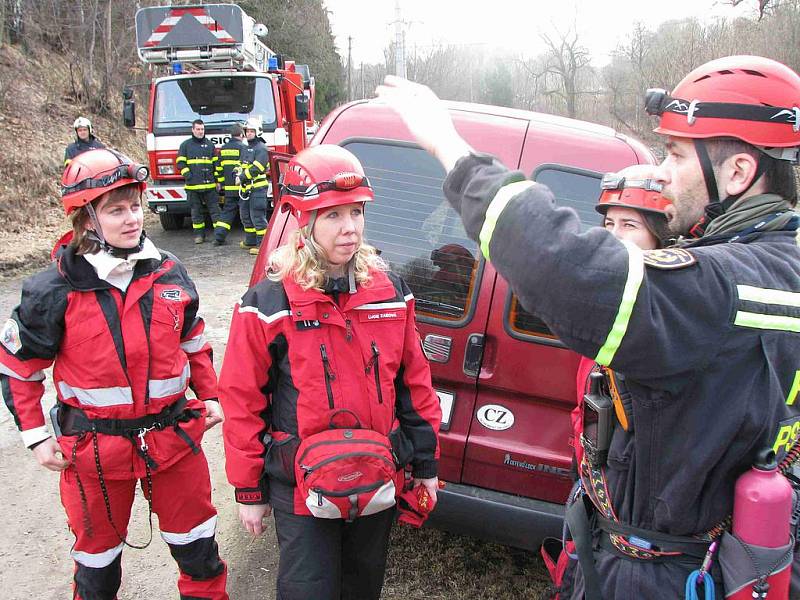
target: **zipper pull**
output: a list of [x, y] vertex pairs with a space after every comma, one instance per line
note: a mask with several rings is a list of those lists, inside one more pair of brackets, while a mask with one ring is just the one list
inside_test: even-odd
[[352, 340], [352, 324], [350, 319], [349, 318], [345, 320], [346, 326], [346, 339], [348, 342]]
[[179, 331], [180, 320], [179, 315], [177, 309], [173, 310], [169, 309], [170, 313], [173, 317], [174, 323], [174, 331]]
[[329, 380], [332, 381], [336, 379], [336, 375], [335, 374], [330, 366], [329, 360], [325, 345], [321, 343], [320, 348], [321, 354], [324, 368]]
[[371, 341], [371, 346], [373, 353], [374, 360], [377, 362], [378, 358], [380, 354], [377, 345], [375, 341]]
[[317, 492], [318, 498], [318, 507], [322, 507], [323, 505], [323, 497], [321, 491], [319, 491]]

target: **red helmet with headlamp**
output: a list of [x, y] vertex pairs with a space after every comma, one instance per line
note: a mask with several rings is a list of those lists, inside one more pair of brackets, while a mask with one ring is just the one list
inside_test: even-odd
[[146, 166], [134, 163], [127, 157], [109, 149], [97, 149], [80, 154], [67, 165], [62, 176], [61, 187], [61, 201], [67, 215], [93, 201], [112, 189], [133, 184], [138, 186], [141, 194], [146, 188], [146, 180], [149, 173]]
[[595, 208], [599, 213], [605, 215], [609, 208], [615, 206], [635, 209], [657, 214], [665, 215], [667, 207], [671, 205], [671, 201], [666, 198], [661, 194], [662, 188], [661, 184], [652, 179], [643, 179], [627, 178], [611, 172], [603, 176], [601, 184], [601, 193], [598, 203]]
[[312, 225], [318, 210], [346, 204], [370, 202], [375, 199], [373, 190], [358, 159], [350, 152], [340, 146], [332, 145], [318, 145], [303, 150], [293, 157], [288, 163], [281, 187], [282, 210], [291, 210], [301, 227]]
[[790, 68], [774, 60], [755, 56], [730, 56], [708, 62], [689, 73], [669, 95], [665, 90], [649, 89], [646, 95], [646, 109], [649, 114], [660, 116], [660, 124], [654, 131], [666, 135], [698, 139], [721, 137], [733, 137], [744, 141], [779, 159], [796, 161], [797, 150], [781, 150], [800, 147], [800, 77]]

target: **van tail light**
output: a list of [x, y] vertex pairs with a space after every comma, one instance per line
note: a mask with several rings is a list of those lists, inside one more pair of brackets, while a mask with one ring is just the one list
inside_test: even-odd
[[452, 344], [452, 337], [430, 334], [425, 336], [422, 344], [423, 350], [428, 360], [432, 362], [445, 363], [449, 362]]

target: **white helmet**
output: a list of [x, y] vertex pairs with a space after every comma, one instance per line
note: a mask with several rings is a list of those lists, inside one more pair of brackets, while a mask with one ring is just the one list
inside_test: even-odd
[[256, 135], [260, 135], [261, 131], [262, 123], [261, 118], [255, 117], [248, 118], [243, 126], [243, 130], [251, 129], [255, 131]]
[[76, 131], [80, 127], [84, 127], [88, 128], [90, 135], [93, 135], [93, 130], [91, 122], [88, 118], [84, 117], [79, 117], [74, 120], [73, 127]]

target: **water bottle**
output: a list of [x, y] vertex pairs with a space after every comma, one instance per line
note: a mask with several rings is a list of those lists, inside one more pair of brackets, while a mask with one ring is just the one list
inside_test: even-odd
[[[735, 486], [732, 531], [743, 543], [753, 546], [765, 548], [778, 548], [786, 546], [790, 540], [790, 523], [793, 501], [793, 494], [791, 484], [779, 471], [774, 452], [770, 449], [762, 449], [758, 454], [752, 468], [737, 479]], [[778, 600], [789, 599], [790, 566], [778, 572], [770, 573], [766, 580], [766, 587], [762, 584], [763, 591], [754, 589], [745, 591], [742, 597], [761, 597]]]

